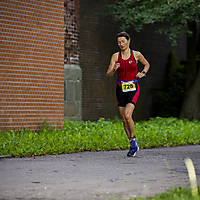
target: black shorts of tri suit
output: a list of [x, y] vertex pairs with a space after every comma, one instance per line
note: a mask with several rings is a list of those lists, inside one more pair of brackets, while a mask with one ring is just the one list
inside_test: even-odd
[[135, 105], [135, 107], [139, 96], [140, 90], [138, 82], [136, 82], [135, 85], [136, 85], [136, 89], [135, 91], [125, 92], [122, 91], [122, 87], [117, 84], [116, 91], [116, 96], [117, 102], [119, 107], [124, 107], [129, 103], [131, 103]]

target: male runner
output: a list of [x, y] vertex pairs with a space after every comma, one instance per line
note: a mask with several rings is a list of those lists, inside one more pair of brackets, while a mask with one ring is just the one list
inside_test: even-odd
[[[134, 122], [132, 116], [134, 110], [138, 99], [140, 90], [139, 88], [138, 79], [139, 79], [145, 76], [149, 69], [150, 65], [144, 57], [139, 51], [135, 51], [130, 49], [130, 37], [128, 33], [124, 32], [121, 32], [116, 35], [116, 39], [119, 47], [121, 51], [113, 54], [110, 61], [110, 64], [106, 73], [106, 77], [112, 77], [117, 70], [117, 76], [118, 76], [117, 80], [116, 93], [119, 111], [123, 121], [124, 129], [127, 135], [130, 142], [130, 147], [129, 151], [127, 155], [128, 157], [132, 157], [136, 155], [136, 153], [139, 149], [139, 148], [135, 139], [134, 128]], [[143, 63], [144, 67], [142, 72], [138, 72], [137, 62]]]

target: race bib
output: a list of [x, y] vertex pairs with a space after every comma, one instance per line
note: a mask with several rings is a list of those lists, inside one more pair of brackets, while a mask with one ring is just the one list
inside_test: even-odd
[[125, 82], [121, 82], [122, 84], [122, 91], [125, 92], [135, 91], [136, 89], [136, 85], [132, 82], [134, 81], [129, 81]]

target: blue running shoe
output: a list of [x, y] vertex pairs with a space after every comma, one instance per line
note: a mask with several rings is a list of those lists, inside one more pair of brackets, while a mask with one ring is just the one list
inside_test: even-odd
[[134, 157], [135, 156], [137, 151], [139, 151], [139, 148], [136, 141], [134, 140], [133, 139], [130, 143], [130, 147], [129, 151], [127, 155], [129, 157]]

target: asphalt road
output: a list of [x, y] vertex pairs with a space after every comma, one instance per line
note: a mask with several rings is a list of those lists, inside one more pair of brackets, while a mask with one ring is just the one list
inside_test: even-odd
[[193, 146], [185, 146], [169, 148], [146, 149], [138, 152], [135, 158], [126, 158], [127, 151], [90, 152], [86, 152], [60, 155], [56, 156], [47, 156], [23, 158], [0, 159], [0, 200], [11, 200], [18, 199], [23, 200], [38, 200], [42, 199], [47, 200], [92, 200], [129, 199], [130, 197], [145, 196], [149, 196], [166, 191], [171, 188], [176, 187], [184, 187], [189, 184], [188, 174], [183, 160], [188, 157], [192, 159], [197, 173], [198, 184], [200, 184], [200, 145]]

